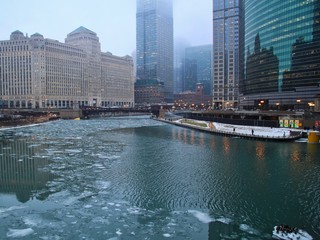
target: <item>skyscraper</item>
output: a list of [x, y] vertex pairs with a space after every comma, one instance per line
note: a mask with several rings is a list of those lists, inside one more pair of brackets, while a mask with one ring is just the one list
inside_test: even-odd
[[184, 75], [183, 79], [184, 81], [183, 87], [183, 91], [193, 91], [196, 87], [200, 82], [203, 86], [205, 95], [211, 95], [212, 89], [212, 70], [211, 72], [212, 64], [212, 45], [200, 45], [202, 46], [189, 47], [185, 49]]
[[213, 87], [212, 91], [213, 99], [213, 108], [222, 108], [237, 107], [238, 103], [239, 83], [242, 77], [243, 53], [243, 13], [242, 0], [213, 0], [213, 57], [212, 61]]
[[245, 75], [244, 81], [241, 85], [241, 105], [246, 108], [260, 108], [262, 102], [265, 108], [287, 109], [298, 108], [308, 108], [308, 104], [313, 106], [317, 97], [320, 93], [320, 21], [320, 0], [292, 0], [288, 1], [274, 0], [251, 0], [245, 2], [245, 46], [246, 50]]
[[164, 101], [169, 102], [173, 102], [173, 13], [172, 0], [137, 0], [136, 26], [137, 72], [137, 79], [135, 87], [135, 102], [143, 104], [160, 102]]

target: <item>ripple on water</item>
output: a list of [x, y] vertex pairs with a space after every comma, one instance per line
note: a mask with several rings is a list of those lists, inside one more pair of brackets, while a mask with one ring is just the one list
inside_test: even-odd
[[[6, 228], [0, 232], [5, 236], [8, 229], [19, 230], [16, 223], [33, 229], [40, 238], [58, 239], [56, 235], [67, 238], [75, 232], [80, 238], [89, 239], [94, 236], [106, 239], [154, 238], [197, 239], [200, 233], [207, 238], [212, 231], [227, 239], [259, 239], [262, 232], [268, 232], [270, 221], [262, 221], [260, 201], [264, 195], [256, 196], [259, 189], [251, 188], [257, 186], [262, 188], [274, 175], [266, 175], [262, 169], [272, 173], [273, 165], [277, 165], [277, 159], [272, 159], [271, 163], [264, 158], [254, 158], [248, 161], [248, 153], [243, 160], [231, 151], [221, 150], [220, 137], [203, 135], [187, 130], [180, 131], [170, 126], [151, 128], [133, 128], [140, 125], [140, 120], [133, 124], [110, 120], [96, 121], [82, 121], [71, 124], [67, 121], [62, 124], [54, 124], [45, 130], [38, 128], [22, 136], [37, 136], [34, 141], [28, 142], [29, 150], [35, 150], [33, 157], [41, 160], [46, 158], [53, 162], [46, 169], [50, 172], [60, 176], [47, 184], [48, 198], [40, 204], [44, 209], [46, 204], [58, 204], [52, 211], [40, 209], [24, 210], [16, 214], [0, 209], [0, 218], [6, 222]], [[310, 169], [301, 168], [300, 162], [291, 165], [284, 161], [280, 163], [285, 165], [284, 176], [288, 178], [282, 186], [293, 189], [298, 208], [308, 224], [313, 224], [310, 228], [316, 232], [320, 223], [319, 212], [320, 193], [317, 163], [312, 161], [311, 152], [303, 164]], [[66, 131], [62, 130], [68, 124], [75, 126], [75, 130]], [[260, 180], [263, 184], [251, 184], [255, 179]], [[251, 142], [245, 146], [249, 149], [256, 144]], [[173, 128], [176, 132], [175, 139], [171, 139]], [[252, 177], [251, 172], [258, 172], [256, 178]], [[243, 141], [239, 139], [232, 140], [236, 144]], [[54, 223], [53, 227], [46, 227], [49, 222]], [[281, 153], [285, 158], [284, 144]], [[146, 125], [156, 124], [148, 120]], [[239, 168], [240, 164], [246, 165], [243, 169]], [[281, 165], [276, 171], [283, 170]], [[17, 159], [23, 159], [17, 153]], [[204, 138], [201, 145], [199, 138]], [[127, 127], [131, 129], [118, 130]], [[276, 220], [266, 214], [271, 220]], [[213, 147], [214, 143], [220, 147]], [[294, 166], [300, 166], [295, 170]], [[40, 214], [29, 214], [34, 212]]]

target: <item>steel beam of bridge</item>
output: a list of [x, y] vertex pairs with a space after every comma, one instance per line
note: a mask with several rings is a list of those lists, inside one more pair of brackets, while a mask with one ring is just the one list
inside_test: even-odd
[[125, 114], [136, 113], [146, 114], [150, 114], [152, 113], [151, 109], [144, 109], [126, 108], [101, 108], [87, 107], [85, 108], [81, 108], [83, 117], [97, 116], [100, 115], [108, 113], [117, 114], [118, 112], [120, 116], [121, 113]]

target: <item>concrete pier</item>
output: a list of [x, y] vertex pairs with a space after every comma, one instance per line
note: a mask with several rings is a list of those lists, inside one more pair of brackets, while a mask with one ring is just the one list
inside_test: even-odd
[[290, 134], [280, 136], [264, 135], [260, 135], [256, 133], [249, 134], [245, 133], [241, 133], [233, 131], [227, 131], [219, 130], [215, 128], [206, 127], [202, 127], [195, 125], [191, 124], [181, 123], [178, 121], [170, 121], [163, 119], [158, 118], [160, 119], [155, 119], [157, 120], [178, 126], [187, 128], [194, 129], [212, 134], [225, 136], [242, 138], [255, 140], [270, 141], [280, 141], [284, 142], [288, 141], [294, 141], [302, 137], [302, 132], [293, 132]]

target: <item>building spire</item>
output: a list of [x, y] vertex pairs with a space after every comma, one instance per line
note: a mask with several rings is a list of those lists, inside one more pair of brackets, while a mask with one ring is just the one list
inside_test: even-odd
[[255, 38], [254, 49], [254, 53], [259, 53], [261, 48], [260, 43], [260, 39], [259, 34], [258, 32]]

